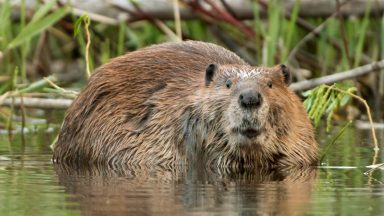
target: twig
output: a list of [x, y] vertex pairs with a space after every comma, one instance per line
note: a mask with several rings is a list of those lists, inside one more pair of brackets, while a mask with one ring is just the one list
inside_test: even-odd
[[79, 16], [84, 15], [82, 14], [87, 14], [91, 20], [106, 24], [112, 25], [116, 25], [115, 26], [119, 24], [119, 20], [117, 19], [102, 15], [101, 14], [93, 13], [88, 10], [84, 10], [77, 8], [73, 8], [72, 11], [73, 14]]
[[44, 77], [44, 81], [45, 79], [51, 86], [60, 91], [64, 94], [67, 94], [74, 98], [79, 94], [78, 92], [64, 89], [55, 84], [52, 80], [46, 77]]
[[2, 104], [4, 100], [9, 96], [7, 95], [11, 95], [10, 94], [9, 90], [8, 92], [6, 92], [2, 95], [0, 95], [0, 104]]
[[175, 27], [177, 36], [181, 42], [182, 39], [181, 27], [180, 16], [180, 12], [178, 0], [173, 0], [174, 15], [175, 19]]
[[371, 185], [372, 181], [379, 182], [380, 184], [384, 184], [380, 181], [379, 181], [373, 177], [372, 178], [373, 172], [374, 171], [379, 168], [383, 165], [384, 165], [384, 164], [377, 164], [376, 165], [377, 161], [379, 155], [379, 151], [375, 151], [372, 162], [372, 165], [366, 167], [368, 168], [372, 168], [364, 173], [362, 173], [368, 177], [368, 185]]
[[12, 98], [10, 102], [11, 102], [10, 107], [11, 107], [10, 110], [10, 114], [8, 119], [7, 120], [8, 139], [8, 147], [10, 155], [13, 155], [13, 151], [11, 143], [12, 143], [12, 139], [13, 137], [11, 132], [12, 130], [12, 117], [14, 113], [14, 99]]
[[85, 25], [84, 27], [86, 32], [87, 40], [85, 53], [86, 67], [86, 68], [88, 79], [91, 75], [89, 61], [89, 50], [91, 42], [90, 34], [89, 30], [89, 26], [91, 21], [90, 22], [89, 16], [86, 20], [85, 18]]
[[164, 33], [173, 41], [178, 41], [180, 40], [178, 36], [163, 22], [162, 21], [157, 19], [153, 19], [153, 23]]
[[233, 15], [222, 9], [217, 5], [216, 5], [215, 1], [209, 0], [205, 0], [205, 2], [211, 6], [211, 9], [209, 10], [202, 6], [200, 2], [195, 0], [196, 1], [184, 1], [185, 4], [194, 11], [199, 14], [200, 14], [202, 19], [209, 23], [213, 23], [213, 20], [219, 21], [226, 22], [232, 25], [240, 30], [243, 34], [249, 38], [254, 38], [256, 35], [252, 28], [251, 28], [244, 23], [235, 18]]
[[298, 91], [307, 90], [313, 88], [322, 84], [330, 84], [344, 80], [354, 78], [374, 71], [378, 71], [384, 68], [384, 60], [379, 61], [359, 67], [346, 71], [337, 73], [330, 75], [322, 77], [309, 80], [302, 81], [295, 83], [291, 84], [289, 88], [294, 91]]
[[0, 101], [0, 106], [4, 105], [7, 106], [12, 106], [19, 107], [23, 105], [25, 107], [31, 108], [52, 109], [65, 109], [69, 107], [72, 102], [72, 100], [68, 99], [57, 99], [37, 98], [23, 98], [22, 101], [20, 97], [11, 97], [13, 98], [8, 98], [2, 101]]
[[[77, 1], [72, 1], [74, 6], [80, 9], [113, 17], [118, 17], [118, 13], [110, 8], [112, 3], [116, 4], [117, 3], [122, 7], [129, 9], [133, 9], [132, 3], [140, 4], [144, 12], [156, 18], [163, 20], [173, 20], [174, 18], [172, 11], [172, 1], [164, 0], [136, 0], [114, 1], [106, 1], [98, 0], [100, 1], [93, 0], [94, 4], [78, 4]], [[302, 10], [300, 10], [300, 17], [326, 17], [334, 12], [335, 4], [335, 0], [301, 0], [300, 2]], [[215, 2], [225, 2], [234, 11], [237, 19], [252, 19], [253, 16], [252, 3], [256, 1], [246, 0], [227, 0], [217, 1]], [[367, 0], [343, 0], [342, 3], [347, 2], [349, 6], [344, 8], [341, 12], [343, 16], [359, 16], [364, 14], [364, 6]], [[372, 15], [380, 16], [384, 9], [383, 0], [375, 0], [375, 7], [372, 8]], [[180, 14], [183, 19], [195, 19], [196, 15], [186, 8], [181, 8]], [[280, 1], [284, 11], [289, 11], [292, 7], [292, 0], [287, 1]], [[143, 17], [130, 16], [129, 21], [136, 21]], [[201, 0], [183, 0], [179, 2], [186, 2], [197, 1], [204, 2]], [[266, 16], [267, 11], [263, 11], [261, 15]], [[96, 3], [99, 7], [92, 7]], [[264, 2], [268, 2], [268, 0], [263, 0]]]
[[23, 96], [21, 92], [20, 94], [20, 102], [21, 116], [22, 120], [21, 123], [21, 144], [23, 152], [24, 152], [25, 148], [25, 136], [24, 131], [26, 123], [25, 124], [26, 120], [26, 113], [24, 103]]
[[[173, 41], [178, 41], [180, 40], [178, 36], [163, 22], [159, 19], [154, 18], [148, 15], [142, 11], [139, 5], [138, 5], [133, 1], [131, 2], [135, 9], [135, 11], [132, 11], [124, 7], [122, 7], [116, 4], [111, 3], [116, 9], [120, 10], [137, 17], [142, 17], [139, 19], [145, 19], [152, 23], [153, 24], [160, 30], [164, 33]], [[129, 22], [129, 20], [126, 21]]]
[[382, 164], [374, 164], [373, 167], [371, 166], [369, 167], [372, 167], [372, 168], [367, 171], [363, 173], [365, 174], [363, 175], [369, 175], [367, 174], [371, 173], [381, 167], [384, 167], [384, 163], [380, 163]]
[[216, 18], [218, 18], [231, 24], [236, 27], [243, 32], [246, 36], [250, 38], [254, 38], [256, 35], [256, 34], [253, 29], [248, 26], [244, 23], [235, 18], [232, 14], [227, 12], [228, 11], [223, 10], [217, 6], [215, 2], [211, 0], [205, 0], [214, 10], [214, 11], [216, 14]]

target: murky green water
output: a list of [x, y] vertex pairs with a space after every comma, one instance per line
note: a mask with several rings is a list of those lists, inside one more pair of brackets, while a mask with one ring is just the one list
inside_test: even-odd
[[[280, 172], [249, 171], [237, 172], [226, 170], [193, 170], [157, 168], [147, 169], [140, 167], [75, 167], [56, 166], [51, 163], [51, 153], [49, 147], [54, 138], [54, 133], [41, 129], [37, 132], [25, 134], [25, 142], [23, 146], [20, 135], [15, 136], [10, 150], [7, 135], [0, 135], [0, 216], [11, 215], [360, 215], [384, 215], [384, 170], [376, 170], [370, 175], [364, 175], [372, 161], [383, 163], [384, 154], [382, 150], [375, 160], [369, 132], [350, 128], [338, 141], [328, 154], [323, 167], [306, 170], [288, 170]], [[317, 135], [322, 144], [328, 142], [333, 136]], [[381, 145], [384, 141], [384, 130], [377, 131]]]

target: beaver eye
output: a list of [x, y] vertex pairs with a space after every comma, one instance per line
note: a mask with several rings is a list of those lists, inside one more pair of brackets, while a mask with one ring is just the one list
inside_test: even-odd
[[269, 81], [267, 84], [269, 88], [272, 88], [272, 81]]
[[231, 80], [227, 80], [226, 82], [226, 86], [229, 90], [230, 86], [231, 88], [232, 82]]

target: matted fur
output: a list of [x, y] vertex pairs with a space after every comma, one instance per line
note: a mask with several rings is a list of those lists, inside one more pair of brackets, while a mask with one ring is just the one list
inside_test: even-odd
[[[100, 67], [91, 77], [88, 84], [72, 104], [68, 110], [54, 150], [54, 158], [56, 162], [112, 164], [116, 163], [171, 166], [179, 164], [194, 164], [203, 166], [240, 167], [309, 166], [318, 160], [318, 149], [312, 126], [298, 97], [288, 89], [280, 66], [269, 68], [250, 66], [232, 52], [213, 44], [193, 41], [175, 43], [167, 43], [148, 47], [119, 57]], [[260, 108], [249, 110], [242, 109], [238, 102], [239, 94], [245, 89], [254, 89], [261, 93], [263, 102]], [[205, 79], [205, 70], [209, 64], [216, 64], [218, 68], [208, 86]], [[257, 129], [259, 135], [253, 139], [246, 138], [238, 132], [250, 127]], [[226, 85], [227, 80], [231, 80], [232, 86], [228, 89]]]

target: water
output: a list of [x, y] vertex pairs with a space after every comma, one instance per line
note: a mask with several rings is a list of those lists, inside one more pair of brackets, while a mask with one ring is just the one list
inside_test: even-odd
[[[273, 172], [258, 170], [195, 170], [180, 168], [176, 169], [132, 167], [70, 167], [52, 164], [49, 146], [56, 136], [49, 129], [27, 134], [23, 146], [21, 135], [15, 135], [10, 149], [7, 135], [0, 135], [0, 216], [11, 215], [360, 215], [384, 215], [384, 169], [379, 169], [368, 175], [364, 175], [372, 161], [382, 164], [384, 156], [382, 151], [375, 157], [371, 144], [370, 130], [359, 130], [349, 128], [327, 155], [322, 167], [304, 170], [286, 170]], [[319, 131], [318, 137], [322, 145], [331, 140], [332, 136]], [[383, 143], [384, 131], [377, 131], [379, 143]]]

